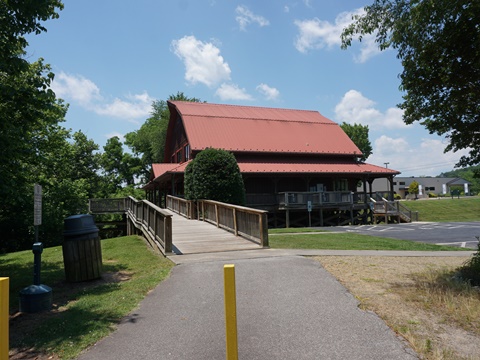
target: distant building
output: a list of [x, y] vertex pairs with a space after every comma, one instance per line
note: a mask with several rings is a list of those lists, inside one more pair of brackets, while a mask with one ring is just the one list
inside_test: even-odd
[[[464, 179], [458, 177], [454, 178], [438, 177], [394, 177], [393, 184], [394, 193], [398, 194], [403, 198], [411, 198], [415, 196], [408, 193], [409, 186], [415, 180], [419, 185], [419, 191], [418, 198], [425, 198], [429, 196], [429, 193], [442, 196], [443, 195], [450, 196], [451, 190], [459, 190], [466, 195], [470, 195], [470, 187], [471, 183]], [[373, 181], [372, 188], [372, 192], [386, 192], [390, 190], [390, 185], [385, 179], [379, 178]]]

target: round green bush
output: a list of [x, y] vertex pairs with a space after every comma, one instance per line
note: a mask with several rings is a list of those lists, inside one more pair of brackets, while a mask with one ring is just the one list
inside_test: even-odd
[[231, 204], [240, 205], [245, 205], [245, 190], [242, 176], [235, 158], [233, 154], [227, 151], [218, 149], [209, 148], [200, 152], [191, 162], [187, 167], [185, 171], [185, 195], [186, 199], [193, 200], [203, 199], [210, 200], [214, 200]]

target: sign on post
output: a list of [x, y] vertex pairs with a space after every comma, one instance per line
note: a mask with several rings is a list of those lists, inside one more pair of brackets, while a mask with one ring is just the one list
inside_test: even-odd
[[34, 226], [36, 226], [41, 225], [42, 221], [42, 186], [35, 183], [34, 188]]

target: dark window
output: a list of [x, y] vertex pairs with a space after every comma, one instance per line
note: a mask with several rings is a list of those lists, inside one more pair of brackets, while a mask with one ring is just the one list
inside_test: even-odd
[[405, 182], [399, 182], [399, 185], [405, 185]]
[[396, 186], [397, 184], [397, 182], [393, 182], [393, 185]]
[[188, 161], [190, 158], [190, 147], [188, 144], [184, 147], [185, 161]]
[[177, 157], [177, 161], [175, 162], [180, 163], [182, 162], [182, 152], [181, 150], [177, 152], [176, 157]]

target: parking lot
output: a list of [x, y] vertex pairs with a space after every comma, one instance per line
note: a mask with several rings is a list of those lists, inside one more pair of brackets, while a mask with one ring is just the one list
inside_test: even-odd
[[368, 235], [394, 238], [428, 243], [442, 245], [458, 246], [468, 248], [477, 248], [478, 244], [478, 240], [474, 237], [480, 237], [480, 222], [450, 222], [446, 223], [426, 222], [416, 222], [412, 223], [353, 226], [333, 227], [332, 231], [361, 233]]

